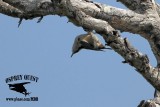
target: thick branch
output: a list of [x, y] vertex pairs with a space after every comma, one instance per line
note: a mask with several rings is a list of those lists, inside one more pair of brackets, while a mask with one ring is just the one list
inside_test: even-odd
[[[3, 3], [5, 3], [10, 7], [13, 7], [18, 10], [22, 12], [20, 13], [16, 12], [18, 13], [14, 15], [14, 17], [28, 19], [32, 19], [38, 17], [44, 16], [47, 15], [51, 15], [55, 14], [60, 15], [62, 13], [63, 13], [61, 8], [59, 8], [58, 1], [54, 1], [54, 3], [53, 3], [49, 0], [24, 0], [26, 1], [22, 0], [2, 0], [4, 1]], [[9, 11], [5, 12], [7, 11], [3, 11], [4, 14], [11, 16], [13, 16], [13, 13]], [[4, 8], [2, 3], [1, 3], [0, 4], [3, 6], [0, 9], [1, 10], [5, 9]], [[7, 8], [9, 9], [11, 8]]]
[[139, 8], [139, 0], [117, 0], [117, 2], [121, 2], [123, 4], [128, 8], [131, 10], [133, 10], [133, 11]]
[[24, 13], [23, 12], [16, 8], [12, 6], [7, 3], [4, 2], [0, 0], [0, 13], [4, 13], [2, 14], [8, 15], [14, 17], [22, 17], [20, 16]]
[[119, 1], [123, 4], [128, 8], [131, 10], [132, 10], [138, 13], [145, 13], [149, 11], [155, 10], [156, 4], [155, 5], [155, 0], [116, 0]]
[[140, 33], [141, 30], [142, 32], [141, 26], [144, 26], [144, 22], [143, 22], [146, 17], [146, 16], [139, 14], [138, 14], [134, 12], [129, 10], [121, 9], [106, 5], [102, 5], [102, 4], [88, 2], [76, 0], [70, 0], [66, 1], [69, 2], [66, 4], [70, 6], [68, 7], [75, 7], [79, 9], [89, 15], [93, 17], [107, 21], [113, 28], [123, 31], [135, 33]]
[[156, 9], [159, 16], [160, 16], [160, 6], [157, 2], [156, 4]]
[[[134, 33], [136, 33], [140, 31], [141, 30], [139, 26], [140, 26], [139, 23], [143, 23], [142, 22], [144, 18], [143, 15], [137, 14], [131, 11], [127, 10], [119, 9], [114, 7], [103, 5], [101, 4], [77, 0], [72, 0], [72, 5], [69, 2], [67, 5], [72, 6], [73, 5], [82, 10], [87, 14], [93, 16], [91, 17], [100, 18], [103, 20], [108, 21], [109, 24], [116, 29], [118, 29], [122, 31], [128, 31]], [[33, 18], [42, 16], [52, 14], [64, 15], [67, 16], [66, 11], [68, 11], [69, 10], [65, 10], [64, 7], [66, 4], [69, 0], [62, 0], [61, 3], [57, 2], [58, 0], [57, 1], [53, 0], [53, 4], [51, 1], [45, 0], [37, 0], [39, 1], [34, 0], [32, 1], [28, 0], [24, 1], [20, 0], [4, 0], [5, 2], [14, 7], [22, 11], [23, 11], [23, 18], [27, 19], [31, 19]], [[19, 17], [18, 14], [17, 17]], [[9, 13], [8, 15], [10, 15]]]

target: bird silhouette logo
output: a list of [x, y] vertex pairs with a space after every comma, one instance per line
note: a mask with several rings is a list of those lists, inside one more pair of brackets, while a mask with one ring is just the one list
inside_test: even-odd
[[31, 82], [22, 82], [24, 83], [19, 83], [11, 84], [7, 84], [9, 85], [9, 89], [20, 93], [25, 95], [26, 96], [30, 94], [31, 93], [27, 92], [26, 88], [23, 86], [30, 83]]

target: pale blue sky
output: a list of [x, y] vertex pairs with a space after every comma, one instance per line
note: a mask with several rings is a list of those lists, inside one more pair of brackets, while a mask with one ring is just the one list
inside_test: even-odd
[[[81, 27], [77, 27], [70, 23], [67, 23], [67, 19], [65, 17], [53, 16], [45, 16], [42, 22], [37, 24], [37, 19], [31, 20], [23, 21], [19, 29], [18, 26], [17, 28], [19, 19], [9, 17], [4, 15], [0, 15], [1, 20], [0, 21], [1, 25], [0, 32], [1, 32], [0, 39], [0, 69], [1, 73], [0, 78], [1, 89], [0, 96], [0, 100], [1, 106], [6, 107], [10, 107], [12, 103], [12, 107], [45, 107], [113, 107], [136, 107], [141, 100], [153, 98], [153, 94], [154, 90], [152, 86], [138, 73], [132, 67], [127, 64], [122, 64], [123, 58], [113, 51], [99, 52], [95, 51], [83, 50], [76, 54], [71, 58], [71, 50], [74, 40], [77, 35], [85, 33]], [[9, 90], [8, 86], [5, 82], [5, 78], [14, 75], [18, 75], [20, 74], [24, 75], [28, 74], [40, 77], [38, 83], [33, 83], [29, 85], [25, 85], [27, 89], [32, 92], [30, 96], [39, 96], [39, 102], [9, 102], [5, 101], [5, 97], [24, 97], [24, 95]], [[147, 54], [151, 61], [152, 65], [156, 66], [156, 61], [146, 40], [136, 35], [125, 33], [124, 32], [123, 36], [128, 38], [135, 47], [142, 52]], [[98, 0], [97, 1], [109, 4], [114, 6], [123, 7], [115, 0]], [[98, 37], [102, 39], [99, 35]]]

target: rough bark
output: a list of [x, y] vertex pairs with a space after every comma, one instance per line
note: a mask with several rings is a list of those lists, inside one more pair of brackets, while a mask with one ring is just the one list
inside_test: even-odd
[[[9, 16], [14, 17], [20, 18], [19, 26], [23, 19], [29, 20], [27, 19], [32, 19], [37, 17], [41, 17], [39, 21], [44, 17], [42, 16], [51, 15], [58, 15], [68, 17], [69, 21], [77, 26], [83, 27], [87, 31], [95, 31], [102, 36], [108, 45], [116, 52], [124, 58], [124, 62], [129, 64], [134, 67], [135, 67], [136, 71], [140, 73], [156, 90], [155, 98], [147, 101], [142, 100], [138, 107], [160, 107], [160, 95], [158, 91], [160, 91], [160, 77], [159, 73], [160, 61], [160, 18], [159, 19], [160, 11], [160, 5], [153, 0], [116, 0], [126, 6], [129, 10], [113, 7], [108, 5], [102, 4], [87, 0], [0, 0], [0, 11], [1, 13]], [[146, 54], [143, 54], [133, 47], [126, 38], [122, 38], [119, 31], [124, 32], [128, 32], [138, 34], [144, 38], [148, 41], [157, 61], [157, 67], [152, 67]]]

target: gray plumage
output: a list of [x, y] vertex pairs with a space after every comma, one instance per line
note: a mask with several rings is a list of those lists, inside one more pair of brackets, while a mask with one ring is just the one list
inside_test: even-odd
[[76, 37], [72, 48], [72, 53], [71, 57], [76, 53], [80, 51], [82, 49], [86, 49], [99, 51], [103, 51], [103, 49], [110, 49], [112, 48], [107, 48], [100, 42], [101, 41], [97, 38], [98, 37], [91, 32], [86, 33], [88, 34], [83, 34]]

